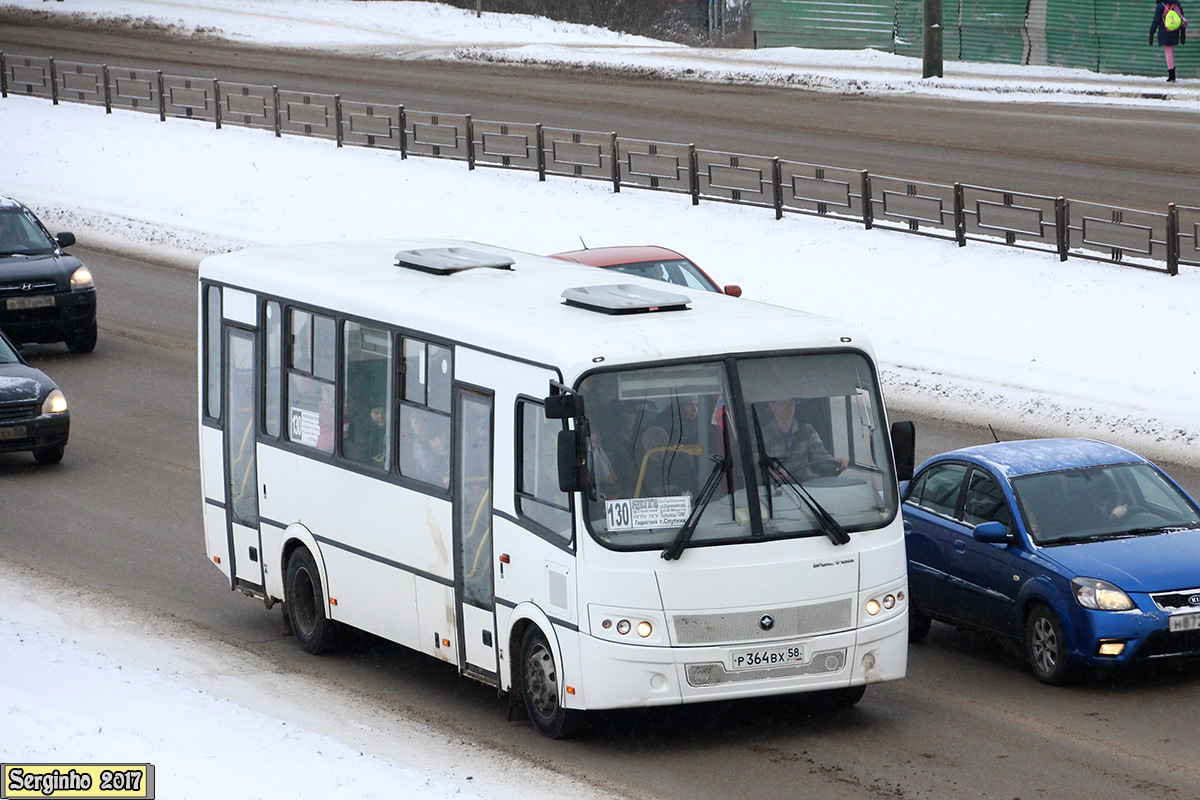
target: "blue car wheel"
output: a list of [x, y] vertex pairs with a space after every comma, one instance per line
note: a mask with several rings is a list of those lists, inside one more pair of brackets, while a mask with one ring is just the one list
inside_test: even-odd
[[1026, 622], [1024, 643], [1028, 661], [1035, 676], [1039, 681], [1051, 685], [1062, 685], [1068, 682], [1071, 670], [1066, 655], [1067, 646], [1061, 623], [1048, 607], [1039, 604], [1033, 608]]

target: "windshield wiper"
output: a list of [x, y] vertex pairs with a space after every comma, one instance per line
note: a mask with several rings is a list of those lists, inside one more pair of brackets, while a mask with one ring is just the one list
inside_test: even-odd
[[728, 468], [728, 459], [721, 456], [713, 455], [714, 466], [699, 493], [688, 518], [680, 528], [673, 542], [665, 548], [661, 555], [664, 560], [677, 560], [688, 543], [716, 489], [722, 476]]
[[[763, 455], [763, 465], [781, 484], [790, 487], [796, 495], [806, 504], [816, 517], [823, 530], [835, 545], [843, 545], [850, 542], [850, 537], [833, 516], [804, 488], [799, 480], [785, 467], [782, 458]], [[771, 487], [768, 486], [768, 495]]]

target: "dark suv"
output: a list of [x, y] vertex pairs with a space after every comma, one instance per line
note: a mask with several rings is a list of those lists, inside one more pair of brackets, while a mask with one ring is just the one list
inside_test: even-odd
[[64, 341], [71, 351], [81, 353], [92, 352], [97, 342], [96, 296], [93, 278], [87, 267], [61, 249], [75, 244], [74, 234], [64, 232], [53, 237], [30, 210], [16, 200], [0, 195], [0, 327], [12, 341], [42, 343]]

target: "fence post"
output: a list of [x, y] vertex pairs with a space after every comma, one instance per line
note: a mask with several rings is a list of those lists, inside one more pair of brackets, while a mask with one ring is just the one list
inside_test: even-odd
[[7, 67], [3, 51], [0, 51], [0, 98], [5, 98], [8, 96], [7, 77]]
[[688, 148], [689, 176], [689, 189], [692, 200], [692, 206], [699, 205], [699, 191], [698, 158], [694, 143], [689, 143]]
[[407, 159], [407, 124], [405, 107], [400, 104], [399, 109], [400, 143], [400, 151], [402, 160]]
[[1068, 210], [1065, 198], [1060, 196], [1055, 199], [1055, 210], [1057, 242], [1056, 243], [1059, 256], [1061, 262], [1066, 261], [1068, 257], [1069, 243], [1068, 216]]
[[273, 126], [273, 131], [276, 138], [281, 138], [281, 124], [280, 117], [281, 111], [279, 105], [279, 92], [277, 84], [272, 86]]
[[954, 183], [954, 213], [955, 237], [959, 247], [964, 247], [966, 244], [964, 191], [961, 183]]
[[472, 117], [468, 114], [465, 119], [467, 143], [467, 152], [468, 170], [475, 170], [475, 158], [474, 135]]
[[617, 148], [617, 133], [613, 131], [610, 135], [610, 156], [612, 176], [611, 175], [614, 188], [614, 193], [620, 193], [620, 181], [619, 158]]
[[165, 109], [165, 99], [163, 75], [163, 70], [156, 70], [157, 77], [158, 99], [158, 103], [160, 118], [160, 122], [164, 122], [166, 118]]
[[783, 215], [782, 181], [782, 174], [781, 159], [774, 156], [772, 164], [772, 172], [773, 200], [775, 213], [775, 217], [778, 221]]
[[49, 61], [52, 101], [52, 105], [57, 105], [59, 101], [58, 96], [57, 73], [55, 59], [51, 56], [48, 60]]
[[873, 214], [870, 177], [868, 171], [864, 170], [861, 173], [861, 186], [862, 218], [866, 229], [871, 229], [873, 224]]
[[1178, 276], [1179, 260], [1178, 210], [1175, 203], [1168, 203], [1167, 210], [1167, 267], [1168, 275]]
[[342, 108], [340, 100], [340, 94], [334, 96], [335, 128], [335, 133], [336, 147], [343, 148], [343, 121]]
[[111, 93], [109, 66], [106, 64], [102, 66], [102, 71], [104, 86], [104, 101], [106, 114], [112, 114]]
[[212, 82], [213, 84], [214, 111], [215, 129], [220, 130], [222, 126], [220, 92], [218, 79], [214, 78]]
[[542, 123], [536, 123], [535, 141], [537, 150], [537, 165], [539, 181], [544, 182], [546, 179], [545, 160], [544, 143], [544, 133]]

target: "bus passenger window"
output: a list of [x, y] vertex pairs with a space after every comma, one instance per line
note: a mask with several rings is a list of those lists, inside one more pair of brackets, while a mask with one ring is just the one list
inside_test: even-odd
[[[324, 363], [336, 349], [334, 320], [328, 317], [294, 309], [290, 311], [292, 340], [289, 357], [290, 368], [287, 388], [288, 440], [327, 453], [333, 453], [336, 398], [333, 367]], [[321, 370], [319, 374], [313, 374], [318, 366]]]
[[276, 437], [280, 436], [280, 407], [282, 380], [282, 312], [278, 301], [268, 301], [265, 305], [265, 347], [264, 384], [262, 388], [263, 413], [262, 417], [265, 435]]
[[405, 337], [402, 344], [403, 360], [403, 377], [398, 383], [404, 387], [399, 410], [399, 468], [402, 475], [415, 479], [444, 491], [448, 491], [450, 482], [451, 388], [453, 379], [452, 352], [451, 348]]
[[572, 535], [572, 526], [569, 496], [559, 489], [557, 469], [557, 434], [566, 427], [563, 421], [546, 419], [543, 405], [521, 399], [518, 403], [518, 457], [520, 461], [517, 477], [517, 507], [520, 514], [547, 528], [562, 539], [569, 541]]
[[392, 346], [391, 338], [386, 331], [365, 327], [355, 322], [346, 322], [344, 335], [342, 444], [342, 456], [352, 462], [385, 470], [390, 468], [390, 439], [392, 408], [390, 379]]

